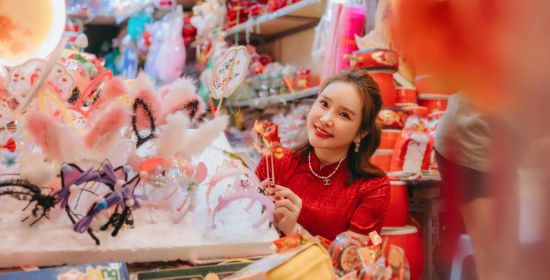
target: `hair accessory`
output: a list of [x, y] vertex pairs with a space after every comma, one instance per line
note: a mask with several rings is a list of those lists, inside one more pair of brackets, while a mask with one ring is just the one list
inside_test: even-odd
[[[154, 138], [156, 129], [154, 117], [152, 112], [150, 108], [144, 100], [139, 98], [136, 98], [133, 105], [132, 127], [137, 140], [137, 147], [139, 147], [146, 142]], [[142, 135], [144, 133], [140, 133], [138, 126], [138, 115], [144, 116], [148, 122], [147, 131], [148, 129], [148, 134]]]
[[4, 145], [0, 144], [0, 149], [5, 149], [12, 153], [15, 152], [16, 148], [16, 143], [13, 138], [9, 138], [5, 144]]
[[61, 208], [67, 208], [69, 199], [71, 192], [71, 186], [75, 185], [79, 185], [83, 184], [87, 182], [98, 180], [100, 177], [99, 173], [91, 168], [84, 171], [81, 168], [74, 164], [68, 164], [62, 167], [61, 174], [61, 189], [54, 193], [53, 195], [56, 199], [56, 203], [59, 203]]
[[50, 195], [43, 194], [40, 188], [26, 180], [17, 178], [19, 179], [12, 179], [0, 182], [0, 196], [7, 195], [14, 197], [15, 199], [28, 201], [28, 203], [23, 210], [24, 211], [33, 203], [35, 203], [30, 215], [24, 218], [22, 222], [26, 221], [31, 215], [35, 218], [30, 225], [32, 226], [44, 217], [48, 218], [48, 213], [55, 205], [56, 201], [54, 197]]
[[261, 203], [265, 210], [262, 217], [252, 225], [257, 228], [264, 223], [269, 220], [271, 222], [273, 219], [273, 215], [275, 208], [275, 206], [273, 202], [263, 194], [253, 191], [246, 191], [227, 195], [223, 197], [218, 197], [218, 204], [213, 211], [211, 218], [212, 228], [216, 227], [215, 221], [216, 215], [229, 205], [231, 202], [242, 199], [250, 199]]
[[[63, 167], [61, 171], [62, 188], [54, 194], [55, 199], [66, 211], [70, 220], [74, 225], [74, 230], [80, 233], [87, 232], [98, 246], [100, 242], [93, 232], [90, 226], [95, 217], [101, 212], [114, 207], [115, 209], [110, 216], [108, 222], [100, 227], [100, 230], [106, 230], [111, 224], [114, 228], [111, 235], [116, 236], [123, 225], [128, 225], [133, 226], [133, 220], [131, 216], [131, 209], [137, 209], [141, 206], [138, 199], [146, 199], [133, 193], [140, 180], [138, 175], [134, 176], [130, 181], [126, 182], [126, 169], [122, 166], [115, 168], [107, 161], [103, 163], [100, 172], [91, 168], [85, 171], [75, 164], [68, 164]], [[112, 190], [103, 196], [84, 188], [75, 187], [80, 192], [76, 203], [84, 191], [97, 195], [99, 199], [92, 204], [85, 216], [81, 218], [73, 210], [69, 204], [69, 196], [76, 191], [73, 186], [81, 185], [90, 182], [102, 183]]]
[[17, 126], [16, 122], [12, 121], [9, 122], [3, 126], [0, 126], [0, 132], [5, 131], [3, 132], [14, 133], [17, 131]]
[[219, 182], [225, 179], [243, 174], [243, 169], [239, 168], [232, 168], [223, 171], [215, 175], [211, 178], [207, 189], [205, 194], [206, 198], [206, 204], [209, 211], [210, 213], [212, 210], [210, 204], [210, 195], [213, 189], [217, 186]]
[[174, 222], [176, 223], [180, 221], [185, 217], [187, 213], [195, 208], [196, 194], [197, 188], [206, 178], [208, 171], [206, 165], [201, 161], [196, 167], [187, 185], [187, 188], [184, 188], [181, 190], [186, 192], [186, 196], [180, 206], [176, 208], [176, 212], [174, 216]]

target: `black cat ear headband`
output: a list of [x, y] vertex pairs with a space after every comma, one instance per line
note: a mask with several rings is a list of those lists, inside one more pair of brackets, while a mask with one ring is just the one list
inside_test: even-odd
[[[136, 98], [133, 104], [132, 126], [134, 134], [137, 139], [137, 146], [138, 148], [143, 144], [152, 139], [155, 138], [156, 129], [154, 116], [149, 106], [144, 100], [140, 98]], [[146, 124], [146, 128], [144, 131], [140, 131], [137, 124], [138, 120], [138, 114], [144, 114], [148, 123]]]
[[27, 221], [31, 216], [35, 219], [29, 225], [33, 225], [45, 217], [48, 218], [49, 211], [56, 206], [56, 200], [54, 196], [47, 194], [43, 194], [41, 188], [24, 179], [18, 178], [12, 178], [4, 181], [0, 181], [0, 196], [10, 196], [18, 200], [24, 201], [28, 201], [28, 204], [21, 210], [24, 211], [34, 203], [34, 205], [30, 215], [24, 218], [22, 222]]

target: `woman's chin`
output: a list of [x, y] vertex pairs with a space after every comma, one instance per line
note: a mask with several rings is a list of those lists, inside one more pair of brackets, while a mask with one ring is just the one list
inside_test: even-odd
[[323, 149], [331, 148], [331, 147], [330, 143], [327, 143], [327, 140], [323, 141], [323, 139], [319, 139], [314, 136], [315, 137], [310, 137], [309, 140], [310, 145], [314, 148]]

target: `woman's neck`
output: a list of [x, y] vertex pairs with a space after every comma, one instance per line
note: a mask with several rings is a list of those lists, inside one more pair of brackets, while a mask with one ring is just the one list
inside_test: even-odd
[[316, 155], [318, 159], [320, 164], [320, 168], [324, 168], [322, 167], [338, 162], [345, 156], [346, 156], [347, 150], [348, 149], [324, 149], [314, 148], [315, 155]]

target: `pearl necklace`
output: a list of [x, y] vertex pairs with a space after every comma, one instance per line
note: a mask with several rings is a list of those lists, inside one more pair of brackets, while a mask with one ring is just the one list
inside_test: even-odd
[[318, 174], [314, 171], [312, 166], [311, 163], [311, 151], [308, 155], [308, 160], [309, 168], [313, 175], [318, 178], [322, 180], [324, 185], [327, 186], [328, 186], [331, 184], [331, 180], [330, 179], [336, 172], [339, 168], [341, 164], [346, 157], [345, 155], [340, 161], [339, 161], [337, 166], [336, 167], [333, 171], [333, 172], [326, 176], [322, 176]]

